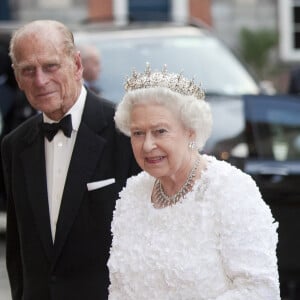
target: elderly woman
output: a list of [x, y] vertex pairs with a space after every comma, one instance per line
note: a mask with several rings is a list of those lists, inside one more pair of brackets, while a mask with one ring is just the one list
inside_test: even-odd
[[133, 73], [125, 85], [126, 93], [115, 114], [116, 126], [125, 134], [130, 136], [134, 155], [143, 172], [129, 179], [117, 202], [112, 225], [113, 241], [108, 265], [110, 273], [109, 299], [160, 300], [275, 300], [280, 299], [276, 252], [277, 238], [277, 226], [254, 181], [245, 173], [223, 161], [219, 161], [213, 157], [199, 154], [211, 131], [211, 113], [201, 88], [181, 75], [177, 75], [166, 71], [152, 73], [148, 65], [144, 73]]

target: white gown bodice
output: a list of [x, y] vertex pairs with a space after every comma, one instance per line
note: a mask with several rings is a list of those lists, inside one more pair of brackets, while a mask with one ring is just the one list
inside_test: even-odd
[[110, 258], [108, 262], [111, 284], [109, 288], [109, 300], [138, 300], [235, 300], [279, 300], [279, 289], [276, 253], [277, 235], [276, 230], [277, 226], [272, 217], [270, 209], [261, 198], [259, 191], [251, 177], [226, 163], [207, 156], [208, 165], [190, 193], [180, 202], [173, 206], [155, 210], [150, 201], [154, 178], [144, 172], [128, 180], [127, 185], [120, 194], [120, 198], [117, 202], [112, 225], [113, 241]]

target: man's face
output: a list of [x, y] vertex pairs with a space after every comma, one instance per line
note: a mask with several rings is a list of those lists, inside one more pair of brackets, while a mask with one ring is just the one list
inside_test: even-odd
[[17, 42], [15, 49], [16, 62], [14, 64], [15, 75], [20, 89], [24, 91], [29, 102], [35, 109], [43, 112], [53, 119], [60, 119], [72, 106], [76, 101], [80, 92], [82, 73], [82, 68], [80, 55], [76, 53], [68, 55], [64, 49], [62, 39], [58, 32], [51, 32], [49, 34], [45, 33], [33, 33], [22, 36]]

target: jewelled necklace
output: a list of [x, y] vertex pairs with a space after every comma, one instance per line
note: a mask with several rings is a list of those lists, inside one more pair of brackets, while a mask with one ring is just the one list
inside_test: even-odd
[[166, 195], [163, 189], [161, 182], [157, 178], [155, 181], [151, 198], [152, 205], [156, 208], [163, 208], [167, 206], [171, 206], [176, 204], [179, 201], [190, 191], [194, 184], [196, 175], [196, 172], [200, 162], [200, 157], [198, 157], [195, 162], [193, 167], [190, 172], [185, 182], [182, 186], [178, 192], [171, 196]]

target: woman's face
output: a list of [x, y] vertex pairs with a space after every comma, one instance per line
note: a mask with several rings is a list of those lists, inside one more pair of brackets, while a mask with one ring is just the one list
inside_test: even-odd
[[192, 134], [189, 130], [185, 129], [182, 123], [176, 114], [165, 107], [157, 104], [138, 104], [133, 107], [131, 114], [131, 121], [130, 125], [131, 135], [131, 142], [135, 158], [141, 168], [156, 178], [160, 178], [176, 176], [182, 172], [185, 174], [186, 170], [190, 168], [191, 152], [188, 147], [188, 145], [192, 138]]

